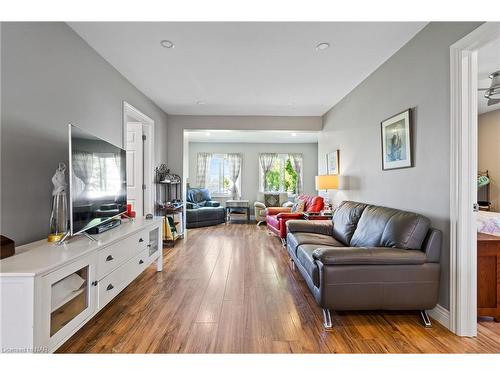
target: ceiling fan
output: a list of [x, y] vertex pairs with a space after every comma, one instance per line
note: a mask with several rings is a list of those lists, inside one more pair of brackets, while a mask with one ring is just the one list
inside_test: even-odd
[[490, 74], [489, 77], [491, 80], [491, 84], [489, 88], [478, 88], [478, 91], [486, 91], [484, 95], [485, 98], [488, 99], [487, 105], [490, 106], [495, 104], [500, 103], [500, 70], [497, 70], [497, 71]]

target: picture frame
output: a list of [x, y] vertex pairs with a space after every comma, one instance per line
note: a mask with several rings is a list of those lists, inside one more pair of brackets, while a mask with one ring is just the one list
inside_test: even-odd
[[409, 108], [381, 122], [381, 128], [382, 170], [392, 170], [413, 167], [413, 144], [412, 140], [413, 126], [412, 109]]
[[339, 150], [335, 150], [337, 151], [327, 153], [326, 158], [327, 174], [330, 175], [336, 175], [340, 174], [340, 161], [339, 163], [340, 158], [340, 154]]

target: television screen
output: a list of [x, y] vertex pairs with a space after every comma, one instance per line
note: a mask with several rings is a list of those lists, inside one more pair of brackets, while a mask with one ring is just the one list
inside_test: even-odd
[[101, 224], [127, 211], [126, 176], [126, 153], [123, 149], [101, 139], [77, 127], [69, 125], [70, 151], [70, 220], [71, 234], [76, 234]]

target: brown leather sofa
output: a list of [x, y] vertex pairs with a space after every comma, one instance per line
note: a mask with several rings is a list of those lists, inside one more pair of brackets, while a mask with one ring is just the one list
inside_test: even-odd
[[419, 310], [425, 326], [430, 327], [430, 321], [425, 310], [434, 308], [437, 304], [439, 284], [442, 234], [439, 230], [431, 228], [429, 219], [419, 214], [383, 207], [348, 201], [344, 201], [335, 211], [331, 221], [314, 221], [292, 220], [287, 222], [287, 248], [293, 267], [299, 270], [319, 305], [323, 308], [324, 325], [327, 329], [332, 327], [330, 310]]

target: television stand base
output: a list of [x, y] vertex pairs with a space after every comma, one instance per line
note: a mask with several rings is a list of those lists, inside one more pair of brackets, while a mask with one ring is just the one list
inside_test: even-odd
[[92, 241], [97, 241], [95, 242], [99, 241], [94, 237], [86, 232], [84, 232], [80, 233]]
[[81, 235], [82, 235], [93, 241], [97, 242], [98, 241], [96, 238], [89, 234], [85, 232], [83, 232], [79, 233], [72, 237], [68, 231], [60, 240], [55, 243], [59, 246], [62, 245], [68, 240], [71, 238]]
[[115, 219], [97, 226], [89, 230], [78, 233], [73, 236], [70, 235], [70, 232], [68, 232], [55, 244], [60, 246], [66, 242], [70, 238], [77, 236], [82, 235], [91, 240], [97, 242], [98, 240], [93, 235], [102, 233], [108, 230], [115, 228], [121, 224], [121, 219]]

